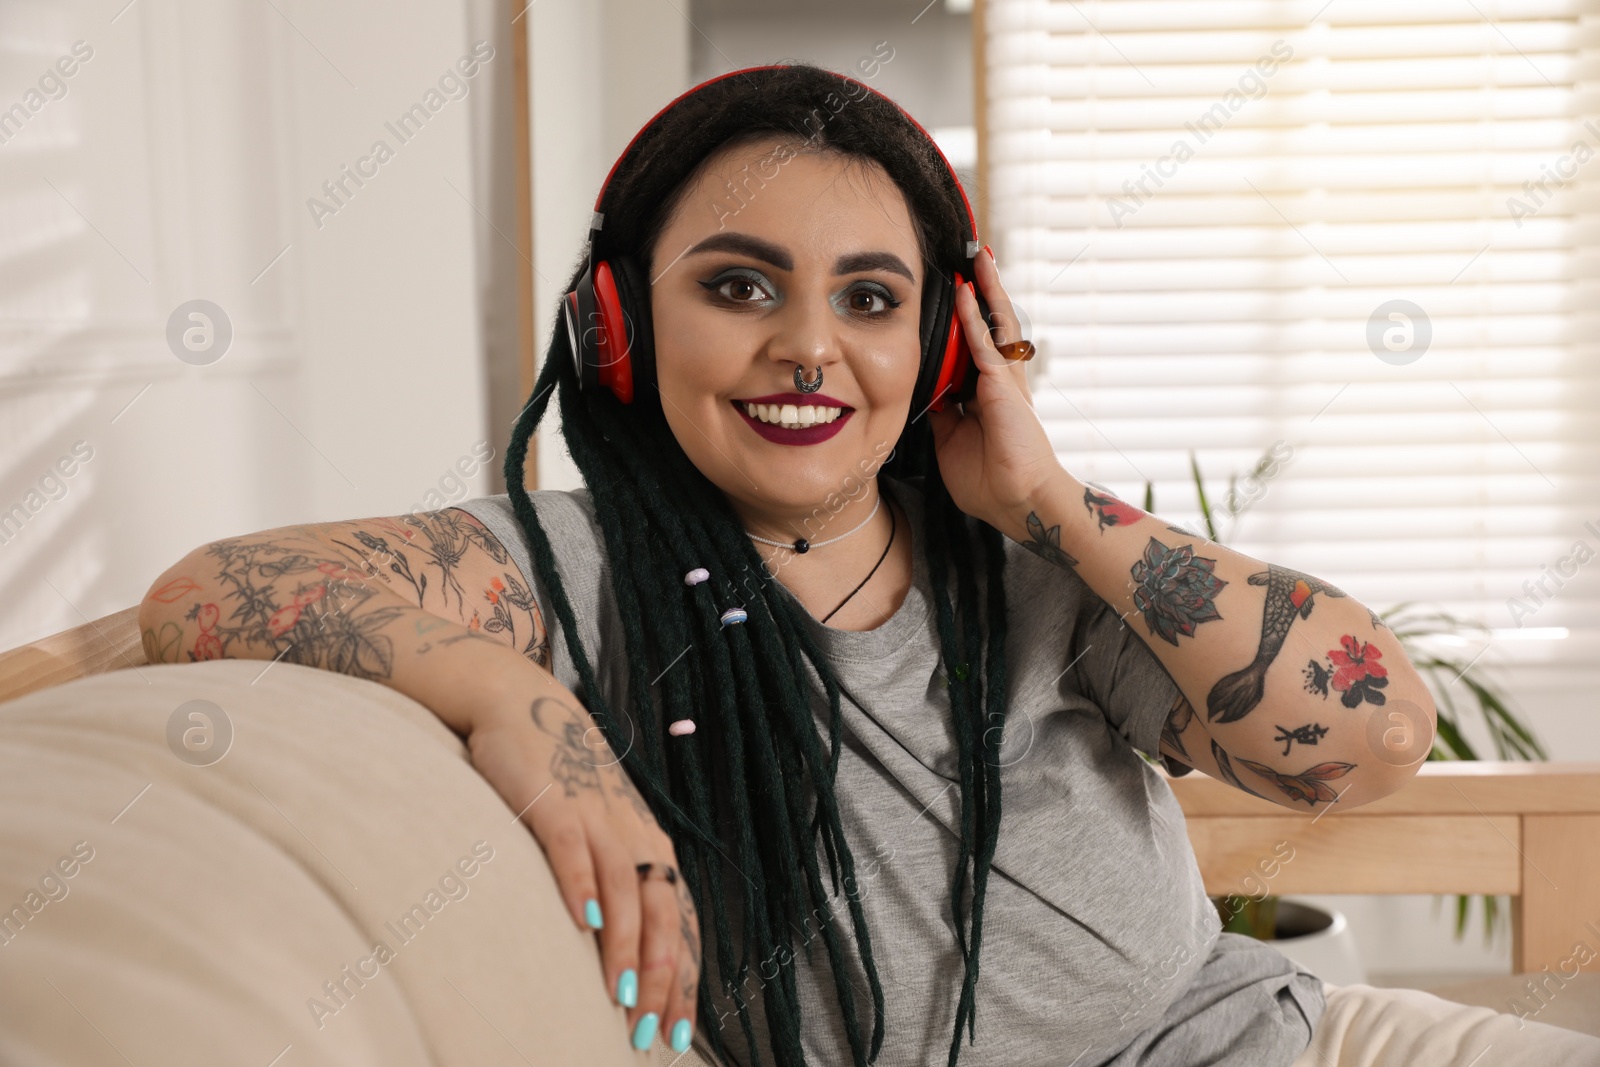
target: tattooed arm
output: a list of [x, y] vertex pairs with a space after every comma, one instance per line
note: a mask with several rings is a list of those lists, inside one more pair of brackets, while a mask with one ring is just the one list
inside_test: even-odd
[[[157, 579], [141, 605], [139, 622], [149, 662], [188, 662], [217, 658], [282, 659], [392, 684], [397, 651], [424, 656], [461, 641], [479, 639], [515, 649], [530, 661], [549, 667], [544, 621], [530, 588], [500, 542], [473, 516], [456, 508], [399, 516], [280, 528], [214, 542], [193, 551]], [[462, 634], [444, 626], [444, 621], [466, 628]]]
[[1077, 575], [1138, 634], [1181, 690], [1183, 697], [1170, 711], [1160, 752], [1262, 798], [1303, 812], [1366, 803], [1401, 788], [1425, 757], [1434, 737], [1436, 714], [1430, 693], [1392, 634], [1374, 613], [1334, 586], [1313, 576], [1259, 561], [1176, 527], [1060, 470], [1001, 530], [1038, 556]]
[[681, 879], [640, 881], [634, 866], [642, 861], [677, 867], [674, 847], [584, 706], [548, 669], [549, 645], [538, 603], [504, 547], [477, 519], [457, 508], [397, 517], [286, 527], [214, 542], [191, 552], [157, 579], [139, 607], [139, 627], [151, 663], [182, 663], [221, 658], [284, 660], [382, 683], [417, 700], [465, 738], [475, 767], [531, 829], [546, 852], [570, 914], [581, 929], [589, 929], [586, 902], [596, 902], [607, 989], [615, 992], [624, 970], [637, 973], [637, 994], [629, 1005], [628, 1025], [650, 1011], [669, 1021], [695, 1017], [701, 947], [694, 904]]

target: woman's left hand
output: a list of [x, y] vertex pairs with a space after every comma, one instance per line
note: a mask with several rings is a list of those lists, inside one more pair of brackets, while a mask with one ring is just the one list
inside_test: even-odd
[[955, 312], [963, 326], [979, 377], [974, 397], [964, 404], [964, 414], [951, 402], [940, 412], [929, 411], [940, 472], [953, 500], [962, 511], [1004, 531], [1022, 525], [1023, 513], [1044, 481], [1061, 468], [1046, 433], [1035, 412], [1022, 360], [1007, 362], [995, 345], [1022, 339], [1019, 320], [1002, 285], [991, 253], [984, 249], [974, 259], [977, 281], [991, 310], [992, 323], [985, 323], [974, 296], [964, 284], [957, 292]]

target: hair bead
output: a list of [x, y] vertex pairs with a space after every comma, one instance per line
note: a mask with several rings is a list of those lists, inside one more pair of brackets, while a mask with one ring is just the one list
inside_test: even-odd
[[709, 571], [705, 568], [696, 568], [687, 572], [684, 579], [685, 584], [691, 587], [709, 579], [710, 575]]
[[693, 719], [680, 719], [670, 724], [667, 731], [674, 736], [682, 736], [692, 734], [696, 731], [696, 725]]
[[743, 623], [747, 621], [748, 617], [746, 612], [741, 608], [736, 607], [726, 610], [721, 616], [721, 622], [724, 627], [736, 623]]

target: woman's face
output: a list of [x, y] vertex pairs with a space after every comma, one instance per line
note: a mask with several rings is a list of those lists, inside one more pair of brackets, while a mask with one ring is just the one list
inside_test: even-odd
[[[811, 509], [834, 492], [853, 496], [888, 457], [906, 424], [920, 361], [918, 321], [924, 271], [906, 198], [878, 163], [803, 151], [773, 141], [727, 147], [712, 157], [688, 189], [653, 249], [651, 307], [663, 411], [674, 435], [692, 462], [748, 516], [778, 519]], [[772, 405], [767, 417], [816, 423], [793, 429], [752, 419], [746, 404], [761, 401]], [[823, 383], [816, 393], [800, 394], [793, 378], [797, 364], [809, 384], [822, 369]]]

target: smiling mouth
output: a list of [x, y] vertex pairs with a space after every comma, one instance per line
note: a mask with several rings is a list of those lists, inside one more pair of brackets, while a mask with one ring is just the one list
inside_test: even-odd
[[824, 405], [802, 405], [790, 403], [755, 403], [746, 401], [732, 400], [731, 405], [746, 416], [763, 424], [788, 429], [800, 429], [829, 425], [845, 417], [856, 409], [844, 406]]

